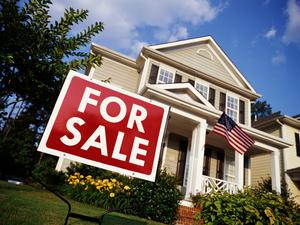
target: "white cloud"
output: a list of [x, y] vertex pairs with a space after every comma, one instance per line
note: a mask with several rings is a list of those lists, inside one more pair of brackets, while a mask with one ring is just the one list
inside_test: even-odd
[[175, 41], [181, 39], [186, 39], [188, 36], [188, 32], [187, 28], [183, 26], [178, 26], [180, 27], [176, 27], [175, 31], [171, 35], [168, 40], [168, 41], [172, 42], [170, 41]]
[[286, 62], [286, 58], [284, 54], [281, 52], [277, 52], [275, 56], [272, 57], [272, 62], [275, 66], [276, 65], [282, 64]]
[[[88, 24], [86, 21], [82, 26], [75, 28], [78, 30], [96, 21], [100, 21], [104, 22], [104, 32], [101, 33], [92, 41], [118, 50], [123, 49], [131, 50], [136, 43], [140, 43], [146, 38], [145, 34], [152, 36], [148, 39], [154, 38], [160, 41], [165, 41], [183, 38], [187, 38], [189, 32], [184, 24], [195, 25], [200, 25], [206, 22], [212, 21], [224, 8], [224, 4], [215, 5], [209, 0], [164, 0], [160, 1], [144, 0], [130, 0], [126, 1], [122, 0], [75, 0], [71, 1], [67, 0], [55, 0], [50, 10], [51, 15], [55, 18], [59, 18], [62, 14], [62, 9], [70, 7], [89, 10]], [[151, 29], [151, 32], [145, 31], [145, 27]]]
[[147, 46], [148, 44], [147, 42], [139, 41], [135, 40], [130, 48], [130, 54], [129, 56], [133, 58], [135, 58], [138, 54], [142, 48], [143, 46]]
[[277, 31], [274, 27], [273, 25], [265, 34], [264, 37], [270, 39], [268, 38], [272, 38], [276, 36]]
[[289, 0], [287, 5], [287, 9], [286, 11], [288, 15], [288, 17], [287, 26], [284, 34], [282, 39], [285, 44], [296, 43], [300, 45], [300, 4], [295, 0]]

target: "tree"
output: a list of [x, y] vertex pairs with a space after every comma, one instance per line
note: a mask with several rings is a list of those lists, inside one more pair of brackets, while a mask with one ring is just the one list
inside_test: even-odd
[[256, 120], [257, 119], [266, 117], [272, 114], [272, 107], [265, 101], [261, 101], [257, 100], [256, 102], [251, 105], [251, 116], [252, 120]]
[[[18, 0], [0, 0], [0, 119], [0, 157], [5, 156], [9, 158], [14, 159], [13, 155], [24, 153], [23, 151], [36, 151], [36, 144], [39, 139], [49, 117], [66, 75], [70, 69], [76, 70], [80, 69], [84, 69], [87, 64], [94, 66], [101, 64], [101, 57], [87, 53], [82, 50], [90, 41], [93, 36], [103, 30], [103, 25], [100, 21], [89, 26], [81, 32], [75, 35], [71, 34], [73, 25], [83, 22], [87, 18], [88, 14], [87, 10], [69, 8], [65, 10], [63, 17], [52, 23], [50, 22], [49, 7], [52, 4], [50, 0], [30, 0], [22, 5]], [[35, 162], [32, 157], [32, 154], [22, 154], [29, 155], [26, 160]]]

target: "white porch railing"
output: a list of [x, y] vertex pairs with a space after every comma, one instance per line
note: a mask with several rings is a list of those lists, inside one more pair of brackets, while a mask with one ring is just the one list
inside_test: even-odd
[[209, 193], [217, 191], [225, 191], [231, 194], [237, 193], [238, 189], [238, 185], [235, 183], [219, 179], [206, 176], [203, 175], [202, 178], [202, 193]]

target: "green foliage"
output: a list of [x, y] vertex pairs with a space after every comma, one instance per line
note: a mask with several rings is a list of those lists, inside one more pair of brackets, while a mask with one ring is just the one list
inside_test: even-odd
[[265, 101], [261, 101], [257, 100], [256, 102], [251, 105], [251, 116], [252, 120], [253, 120], [266, 117], [272, 114], [272, 107]]
[[159, 171], [155, 182], [151, 182], [138, 179], [134, 179], [132, 182], [133, 190], [133, 194], [134, 202], [139, 203], [139, 209], [135, 213], [139, 216], [153, 220], [162, 222], [168, 224], [170, 224], [176, 219], [177, 209], [179, 202], [182, 198], [182, 194], [180, 192], [177, 188], [177, 182], [175, 177], [171, 176], [164, 171]]
[[[73, 188], [69, 189], [70, 196], [80, 201], [105, 208], [115, 208], [122, 212], [136, 215], [145, 218], [165, 223], [170, 224], [176, 219], [177, 209], [179, 202], [182, 198], [181, 192], [177, 189], [177, 183], [175, 177], [167, 174], [166, 171], [159, 171], [155, 182], [151, 182], [139, 179], [131, 178], [100, 169], [81, 164], [72, 164], [68, 169], [69, 177], [78, 172], [78, 174], [90, 175], [95, 179], [107, 180], [115, 179], [120, 182], [129, 186], [130, 190], [126, 195], [118, 193], [115, 194], [114, 198], [108, 197], [111, 192], [99, 191], [100, 190], [95, 191], [95, 187], [89, 188], [85, 191], [86, 183], [84, 180], [84, 185], [76, 185], [74, 189], [74, 183], [73, 181], [71, 184]], [[77, 183], [80, 184], [81, 180], [78, 179]], [[81, 179], [85, 179], [84, 175]]]
[[130, 209], [131, 199], [131, 189], [128, 185], [121, 182], [114, 178], [106, 179], [99, 179], [94, 177], [90, 175], [85, 176], [77, 172], [72, 175], [70, 175], [67, 181], [72, 188], [70, 195], [73, 199], [96, 206], [107, 209], [121, 209], [121, 211], [125, 212]]
[[[64, 15], [58, 21], [50, 22], [49, 7], [52, 4], [50, 0], [31, 0], [21, 3], [17, 0], [0, 0], [0, 116], [0, 135], [1, 141], [0, 158], [4, 160], [8, 158], [9, 164], [2, 165], [0, 173], [5, 173], [11, 167], [18, 167], [19, 174], [27, 177], [37, 160], [36, 144], [39, 140], [47, 122], [60, 90], [66, 75], [70, 69], [76, 70], [83, 69], [88, 65], [92, 66], [101, 64], [101, 57], [92, 55], [82, 49], [90, 42], [92, 37], [103, 30], [103, 25], [100, 21], [93, 24], [77, 34], [73, 35], [72, 32], [73, 25], [79, 24], [87, 19], [88, 14], [87, 10], [69, 8], [65, 10]], [[23, 155], [29, 165], [21, 168], [15, 157], [16, 156]], [[19, 135], [21, 131], [19, 127], [23, 128], [23, 135]]]
[[254, 225], [273, 224], [279, 225], [288, 224], [300, 224], [300, 208], [296, 205], [287, 204], [280, 196], [275, 193], [270, 192], [257, 188], [255, 189], [248, 189], [233, 195], [226, 193], [217, 192], [209, 194], [199, 195], [194, 196], [193, 200], [196, 206], [201, 208], [203, 210], [195, 216], [196, 221], [203, 219], [205, 224], [211, 225], [216, 224], [220, 225], [225, 224], [256, 224]]
[[35, 180], [40, 181], [53, 189], [60, 187], [58, 186], [64, 184], [66, 177], [64, 173], [63, 172], [59, 172], [54, 169], [57, 162], [57, 157], [47, 156], [47, 158], [45, 158], [38, 164], [36, 166], [32, 172], [32, 175]]

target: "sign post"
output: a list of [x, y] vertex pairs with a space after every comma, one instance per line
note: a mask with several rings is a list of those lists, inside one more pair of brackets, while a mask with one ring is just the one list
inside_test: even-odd
[[66, 79], [50, 118], [37, 151], [39, 151], [108, 170], [151, 181], [155, 180], [156, 173], [161, 147], [161, 145], [170, 107], [124, 90], [117, 88], [105, 83], [97, 82], [81, 74], [70, 71]]

